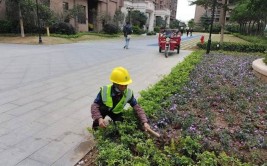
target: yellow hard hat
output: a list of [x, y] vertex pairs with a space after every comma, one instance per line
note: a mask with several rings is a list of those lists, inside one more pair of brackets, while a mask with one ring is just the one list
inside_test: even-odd
[[128, 70], [122, 67], [117, 67], [113, 69], [110, 76], [110, 81], [117, 84], [122, 85], [127, 85], [131, 83], [132, 83], [131, 77], [130, 76]]

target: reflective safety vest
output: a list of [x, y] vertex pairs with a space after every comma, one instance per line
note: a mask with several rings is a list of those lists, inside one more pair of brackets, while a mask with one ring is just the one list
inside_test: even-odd
[[113, 113], [118, 114], [122, 112], [124, 107], [131, 98], [132, 98], [133, 92], [132, 90], [128, 88], [125, 90], [121, 99], [115, 107], [113, 108], [113, 99], [112, 101], [111, 90], [112, 84], [109, 84], [109, 85], [101, 87], [101, 94], [103, 103], [110, 109], [112, 108], [114, 109], [112, 111]]

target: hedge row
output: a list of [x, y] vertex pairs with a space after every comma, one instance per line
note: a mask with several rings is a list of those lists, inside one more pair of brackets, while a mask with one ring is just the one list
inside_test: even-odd
[[[264, 53], [266, 51], [266, 47], [264, 45], [254, 44], [237, 43], [229, 42], [224, 42], [221, 46], [219, 42], [212, 42], [211, 45], [210, 50], [220, 50], [229, 51], [246, 52], [259, 52]], [[197, 43], [197, 46], [202, 49], [207, 49], [207, 42], [203, 43], [205, 44]]]

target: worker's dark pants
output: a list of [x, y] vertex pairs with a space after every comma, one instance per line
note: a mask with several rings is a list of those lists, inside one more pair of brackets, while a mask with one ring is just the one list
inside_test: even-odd
[[[111, 111], [102, 110], [102, 112], [100, 109], [101, 116], [102, 114], [103, 119], [107, 116], [109, 116], [114, 122], [119, 121], [123, 121], [122, 113], [116, 114], [115, 114]], [[98, 119], [94, 121], [92, 127], [95, 131], [99, 125], [98, 120]]]

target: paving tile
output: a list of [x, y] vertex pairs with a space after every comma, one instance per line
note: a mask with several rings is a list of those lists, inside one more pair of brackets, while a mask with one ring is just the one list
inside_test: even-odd
[[13, 147], [9, 147], [11, 148], [5, 150], [0, 153], [0, 165], [3, 166], [13, 166], [25, 159], [29, 154], [24, 152], [24, 151], [18, 148]]
[[77, 135], [72, 133], [67, 134], [69, 135], [65, 135], [65, 137], [59, 141], [54, 141], [45, 146], [36, 152], [32, 154], [29, 158], [37, 161], [51, 165], [54, 163], [61, 157], [65, 154], [72, 148], [76, 145], [76, 143], [80, 141], [81, 140], [80, 136]]
[[21, 106], [29, 103], [34, 102], [38, 100], [40, 101], [42, 99], [49, 96], [54, 94], [55, 93], [59, 92], [65, 89], [65, 87], [54, 87], [56, 88], [52, 87], [54, 88], [47, 88], [42, 91], [40, 91], [37, 93], [30, 95], [31, 94], [27, 95], [26, 95], [22, 97], [17, 100], [12, 101], [11, 103], [18, 105], [22, 105]]
[[[33, 160], [29, 158], [27, 158], [17, 164], [15, 165], [18, 166], [50, 166], [48, 164], [42, 163], [38, 161]], [[61, 166], [63, 166], [62, 164]]]
[[10, 110], [11, 111], [5, 112], [11, 115], [17, 115], [15, 116], [21, 115], [35, 109], [45, 105], [47, 104], [46, 102], [36, 101], [29, 103], [20, 107]]
[[0, 113], [3, 113], [18, 107], [19, 106], [11, 103], [5, 103], [7, 104], [0, 105]]
[[0, 123], [7, 121], [11, 119], [15, 118], [15, 116], [6, 114], [5, 113], [1, 113], [0, 116]]

